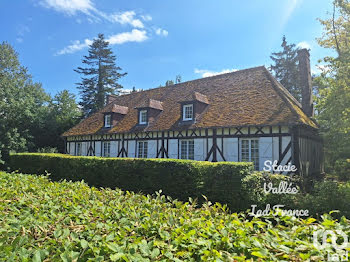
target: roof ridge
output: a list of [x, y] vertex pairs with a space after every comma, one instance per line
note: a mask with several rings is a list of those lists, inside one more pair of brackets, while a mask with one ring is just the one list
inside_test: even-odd
[[[244, 71], [256, 70], [259, 69], [264, 68], [266, 69], [264, 65], [260, 65], [262, 66], [257, 66], [249, 68], [243, 69], [238, 70], [236, 71], [220, 74], [215, 75], [207, 77], [205, 77], [189, 80], [184, 82], [176, 83], [172, 85], [166, 86], [161, 86], [144, 90], [131, 93], [127, 94], [123, 94], [118, 96], [114, 95], [114, 96], [119, 97], [129, 96], [137, 93], [148, 92], [152, 90], [154, 90], [164, 88], [170, 88], [193, 82], [198, 81], [209, 79], [213, 79], [226, 76], [228, 75], [241, 73]], [[113, 100], [111, 103], [114, 102]]]

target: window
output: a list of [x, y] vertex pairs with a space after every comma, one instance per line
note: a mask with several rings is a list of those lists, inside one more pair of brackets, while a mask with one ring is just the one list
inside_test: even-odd
[[242, 140], [241, 141], [241, 161], [244, 162], [253, 162], [254, 164], [254, 168], [257, 170], [259, 170], [259, 140], [257, 139], [244, 139]]
[[112, 115], [109, 114], [105, 115], [104, 120], [104, 126], [107, 127], [111, 127], [111, 116]]
[[138, 142], [138, 157], [141, 158], [147, 158], [148, 148], [148, 142], [144, 141], [140, 142]]
[[80, 142], [76, 143], [76, 154], [77, 156], [81, 156], [82, 154], [82, 144], [83, 143]]
[[180, 149], [180, 158], [183, 159], [189, 159], [194, 160], [194, 140], [181, 140]]
[[189, 105], [184, 105], [183, 108], [183, 121], [193, 120], [193, 104], [187, 104]]
[[103, 156], [106, 157], [110, 157], [110, 150], [111, 146], [110, 142], [103, 142]]
[[147, 124], [147, 110], [140, 110], [139, 115], [139, 124]]

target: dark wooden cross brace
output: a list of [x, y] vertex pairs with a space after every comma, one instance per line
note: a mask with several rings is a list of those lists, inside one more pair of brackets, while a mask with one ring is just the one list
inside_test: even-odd
[[161, 149], [160, 147], [159, 151], [157, 151], [157, 155], [156, 158], [160, 158], [159, 157], [160, 154], [162, 159], [163, 158], [166, 156], [166, 158], [169, 158], [167, 150], [165, 148], [165, 141], [164, 130], [162, 133], [161, 145]]
[[215, 129], [213, 129], [213, 144], [211, 148], [207, 154], [205, 161], [208, 161], [211, 155], [213, 155], [212, 163], [213, 162], [217, 162], [217, 151], [219, 152], [223, 160], [226, 161], [225, 157], [224, 157], [223, 153], [217, 145], [217, 130]]
[[285, 149], [282, 154], [279, 155], [279, 159], [277, 165], [280, 165], [286, 155], [290, 149], [291, 147], [291, 142], [289, 142], [289, 143]]

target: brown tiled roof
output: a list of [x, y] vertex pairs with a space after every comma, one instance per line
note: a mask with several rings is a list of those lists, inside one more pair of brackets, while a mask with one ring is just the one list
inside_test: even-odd
[[155, 109], [160, 110], [162, 111], [163, 109], [162, 102], [154, 99], [147, 99], [147, 100], [142, 102], [137, 106], [134, 108], [151, 108]]
[[118, 104], [113, 104], [113, 105], [109, 112], [118, 113], [124, 115], [126, 115], [128, 112], [128, 107], [124, 106], [116, 105]]
[[[63, 136], [95, 134], [103, 128], [103, 113], [111, 109], [115, 104], [129, 108], [127, 115], [112, 128], [104, 131], [108, 133], [131, 132], [136, 128], [138, 120], [136, 108], [148, 103], [152, 100], [160, 101], [163, 109], [153, 123], [141, 129], [145, 131], [174, 130], [186, 128], [197, 128], [262, 125], [281, 125], [304, 124], [316, 128], [316, 123], [304, 114], [300, 104], [292, 96], [269, 72], [265, 67], [261, 66], [225, 74], [195, 80], [164, 87], [156, 88], [120, 96], [100, 111], [89, 117], [63, 134]], [[194, 122], [188, 125], [179, 124], [181, 117], [181, 110], [179, 101], [186, 101], [185, 99], [192, 96], [195, 92], [207, 97], [209, 104], [200, 117]]]

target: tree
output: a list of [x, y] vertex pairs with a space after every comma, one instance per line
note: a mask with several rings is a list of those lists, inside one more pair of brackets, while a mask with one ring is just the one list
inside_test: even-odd
[[169, 86], [174, 85], [174, 81], [172, 80], [167, 80], [165, 84], [165, 86]]
[[77, 88], [81, 90], [82, 100], [80, 103], [83, 109], [84, 115], [87, 116], [101, 109], [105, 105], [106, 95], [111, 94], [117, 94], [118, 89], [123, 88], [118, 82], [119, 79], [127, 74], [118, 72], [123, 69], [116, 65], [116, 57], [109, 47], [109, 43], [105, 41], [103, 33], [98, 35], [98, 36], [89, 47], [88, 56], [84, 56], [82, 63], [86, 65], [86, 68], [80, 67], [74, 70], [74, 71], [82, 75], [82, 79], [80, 83], [77, 83]]
[[51, 100], [48, 105], [48, 110], [41, 116], [44, 120], [41, 125], [37, 127], [34, 133], [36, 149], [49, 148], [56, 148], [60, 152], [64, 153], [64, 144], [61, 135], [66, 131], [77, 124], [81, 120], [82, 116], [82, 112], [75, 100], [75, 95], [71, 93], [67, 90], [63, 90], [55, 95]]
[[332, 167], [335, 161], [342, 158], [350, 158], [350, 64], [350, 37], [349, 33], [350, 25], [350, 4], [348, 0], [335, 0], [333, 3], [333, 11], [330, 17], [324, 20], [319, 19], [324, 28], [324, 32], [322, 37], [318, 39], [318, 43], [323, 47], [335, 50], [335, 56], [328, 56], [323, 59], [326, 68], [320, 76], [314, 80], [318, 87], [318, 95], [316, 99], [316, 108], [318, 112], [317, 119], [321, 126], [321, 130], [325, 143], [325, 150], [328, 166]]
[[10, 151], [19, 151], [30, 150], [34, 148], [32, 129], [40, 123], [40, 113], [45, 110], [50, 97], [43, 90], [40, 83], [33, 83], [32, 78], [28, 73], [26, 68], [20, 65], [17, 54], [10, 44], [4, 42], [0, 44], [0, 151], [3, 159], [7, 159]]
[[288, 44], [284, 35], [282, 41], [281, 48], [282, 46], [282, 51], [273, 53], [270, 57], [274, 64], [270, 66], [270, 69], [276, 78], [299, 102], [301, 102], [301, 89], [299, 83], [298, 63], [298, 59], [297, 54], [298, 48], [296, 48], [295, 44]]

